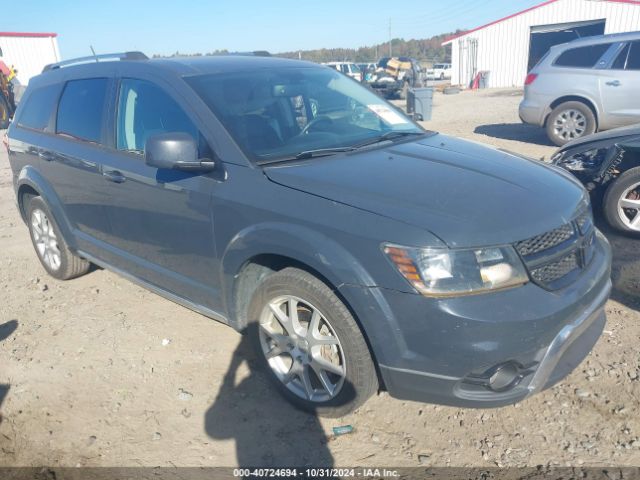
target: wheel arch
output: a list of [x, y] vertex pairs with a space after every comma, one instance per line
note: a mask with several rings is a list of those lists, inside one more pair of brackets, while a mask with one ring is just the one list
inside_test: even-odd
[[72, 249], [76, 248], [75, 238], [72, 234], [72, 227], [65, 213], [61, 201], [51, 186], [35, 168], [31, 166], [26, 166], [20, 171], [16, 185], [16, 193], [19, 211], [22, 218], [26, 223], [27, 219], [27, 212], [28, 200], [34, 196], [40, 196], [48, 206], [60, 230], [67, 245]]
[[[247, 285], [258, 283], [267, 274], [291, 266], [307, 271], [320, 279], [336, 292], [342, 284], [350, 284], [371, 286], [375, 284], [370, 274], [358, 260], [334, 240], [322, 234], [305, 227], [281, 223], [266, 223], [249, 227], [236, 235], [229, 243], [222, 256], [222, 284], [224, 288], [224, 299], [231, 322], [242, 328], [244, 320], [236, 302], [239, 289], [244, 289], [242, 293], [247, 294]], [[251, 281], [247, 281], [247, 276], [251, 277]]]
[[[363, 304], [361, 299], [349, 298], [353, 291], [368, 291], [368, 287], [376, 286], [373, 278], [360, 262], [343, 247], [332, 239], [305, 227], [285, 224], [270, 223], [252, 227], [236, 235], [223, 254], [222, 263], [224, 297], [230, 325], [240, 331], [244, 330], [247, 324], [247, 308], [251, 297], [262, 280], [270, 274], [288, 267], [298, 268], [313, 275], [328, 286], [345, 305], [359, 326], [377, 367], [375, 343], [377, 339], [371, 338], [372, 332], [385, 331], [381, 335], [392, 337], [392, 325], [375, 325], [375, 328], [368, 328], [366, 315], [356, 310], [354, 306]], [[385, 311], [390, 306], [368, 304], [367, 308]], [[363, 287], [354, 289], [340, 289], [346, 285]], [[383, 298], [378, 298], [378, 302], [385, 302]]]
[[600, 116], [598, 110], [594, 101], [590, 99], [585, 96], [579, 95], [566, 95], [556, 99], [551, 103], [549, 107], [549, 111], [546, 113], [543, 126], [546, 127], [550, 116], [553, 110], [560, 105], [564, 103], [573, 101], [582, 103], [589, 107], [594, 115], [596, 122], [596, 132], [599, 126]]

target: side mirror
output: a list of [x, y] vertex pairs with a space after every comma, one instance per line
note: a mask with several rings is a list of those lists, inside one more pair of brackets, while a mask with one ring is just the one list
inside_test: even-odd
[[145, 162], [147, 165], [161, 169], [173, 169], [189, 171], [209, 171], [213, 170], [215, 166], [215, 161], [208, 159], [198, 159], [198, 146], [192, 136], [186, 133], [180, 132], [170, 132], [154, 135], [148, 138], [145, 145]]

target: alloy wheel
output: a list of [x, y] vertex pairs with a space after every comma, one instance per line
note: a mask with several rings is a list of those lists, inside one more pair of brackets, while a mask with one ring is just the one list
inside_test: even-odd
[[554, 120], [554, 132], [557, 137], [563, 140], [570, 140], [581, 137], [585, 132], [587, 128], [587, 119], [581, 112], [575, 109], [569, 109], [559, 113]]
[[268, 302], [261, 314], [259, 322], [259, 338], [263, 353], [271, 370], [287, 389], [302, 399], [314, 402], [326, 402], [336, 397], [342, 389], [346, 374], [346, 363], [341, 344], [328, 319], [316, 308], [308, 302], [297, 297], [285, 295], [276, 298]]
[[640, 231], [640, 183], [636, 183], [625, 190], [618, 200], [618, 214], [621, 221], [629, 230]]
[[61, 265], [61, 255], [55, 232], [52, 225], [44, 211], [38, 209], [34, 209], [31, 215], [31, 219], [32, 233], [37, 252], [41, 259], [50, 269], [55, 271], [59, 269]]

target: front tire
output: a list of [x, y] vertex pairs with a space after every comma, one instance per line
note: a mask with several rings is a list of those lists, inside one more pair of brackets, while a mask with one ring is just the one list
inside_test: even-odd
[[43, 267], [52, 277], [62, 280], [68, 280], [84, 274], [90, 269], [90, 263], [86, 260], [79, 257], [70, 251], [50, 210], [41, 197], [33, 197], [29, 202], [27, 212], [28, 224], [31, 238], [34, 248]]
[[610, 225], [618, 230], [636, 235], [640, 235], [640, 166], [626, 171], [621, 175], [607, 188], [603, 202], [603, 207], [605, 218]]
[[250, 302], [248, 311], [250, 339], [256, 350], [260, 364], [283, 396], [297, 408], [323, 416], [336, 417], [345, 415], [364, 403], [378, 388], [377, 374], [367, 344], [358, 325], [347, 308], [326, 284], [307, 272], [294, 268], [287, 268], [267, 277], [257, 289]]
[[597, 123], [596, 118], [593, 112], [586, 104], [576, 101], [571, 101], [560, 104], [552, 111], [547, 120], [546, 130], [548, 138], [557, 146], [562, 146], [571, 141], [578, 138], [593, 134], [596, 130]]

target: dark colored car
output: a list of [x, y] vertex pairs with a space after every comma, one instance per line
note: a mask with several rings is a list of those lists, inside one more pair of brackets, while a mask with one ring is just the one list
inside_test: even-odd
[[634, 125], [588, 136], [569, 143], [552, 155], [552, 162], [575, 175], [598, 200], [602, 200], [602, 205], [604, 216], [610, 225], [618, 230], [638, 235], [640, 231], [640, 125]]
[[149, 60], [139, 54], [123, 54], [115, 61], [54, 65], [31, 81], [9, 130], [9, 155], [18, 206], [45, 270], [60, 280], [87, 273], [90, 262], [112, 270], [168, 298], [250, 335], [266, 373], [285, 397], [303, 409], [338, 416], [358, 406], [381, 387], [400, 398], [462, 406], [487, 407], [514, 403], [559, 381], [573, 369], [593, 347], [605, 324], [604, 306], [610, 292], [610, 247], [593, 225], [588, 195], [582, 186], [563, 170], [501, 151], [421, 129], [399, 111], [356, 82], [332, 70], [309, 63], [273, 58], [227, 56]]

